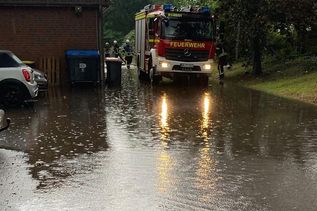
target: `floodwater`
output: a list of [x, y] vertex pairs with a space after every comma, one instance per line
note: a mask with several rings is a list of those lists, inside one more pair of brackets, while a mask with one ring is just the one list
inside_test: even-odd
[[6, 113], [13, 123], [10, 129], [0, 134], [0, 210], [175, 210], [316, 210], [317, 204], [317, 107], [268, 95], [227, 84], [221, 85], [211, 84], [208, 88], [165, 83], [157, 87], [138, 82], [135, 72], [124, 70], [122, 88], [96, 88], [78, 87], [51, 90], [31, 107], [10, 110]]

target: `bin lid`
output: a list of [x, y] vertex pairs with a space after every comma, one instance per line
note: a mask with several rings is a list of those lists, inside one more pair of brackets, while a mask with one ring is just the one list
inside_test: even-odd
[[64, 53], [68, 56], [86, 56], [99, 57], [99, 51], [97, 50], [68, 50]]

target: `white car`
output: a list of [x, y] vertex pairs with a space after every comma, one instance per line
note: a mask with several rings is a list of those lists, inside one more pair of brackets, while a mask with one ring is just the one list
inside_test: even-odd
[[33, 70], [28, 66], [24, 64], [21, 60], [10, 51], [0, 50], [0, 104], [3, 104], [5, 106], [18, 106], [26, 100], [34, 98], [38, 95], [38, 86], [34, 78]]

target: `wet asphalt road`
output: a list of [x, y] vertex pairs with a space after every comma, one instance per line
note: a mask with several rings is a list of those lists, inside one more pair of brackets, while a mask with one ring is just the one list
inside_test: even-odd
[[317, 107], [267, 95], [228, 84], [222, 86], [214, 84], [206, 88], [165, 83], [157, 87], [151, 87], [147, 84], [139, 83], [134, 71], [128, 72], [125, 69], [121, 88], [67, 88], [51, 90], [32, 107], [8, 110], [7, 114], [13, 121], [10, 130], [0, 134], [0, 210], [248, 210], [316, 210], [317, 204]]

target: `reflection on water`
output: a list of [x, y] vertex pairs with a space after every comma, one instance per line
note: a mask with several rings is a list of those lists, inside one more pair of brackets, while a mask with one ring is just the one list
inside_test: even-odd
[[165, 93], [162, 97], [161, 102], [161, 111], [160, 118], [161, 116], [160, 125], [161, 129], [160, 131], [161, 135], [161, 139], [162, 143], [165, 147], [168, 145], [169, 137], [170, 130], [168, 122], [169, 120], [169, 110], [168, 108], [167, 97]]
[[202, 109], [201, 133], [204, 143], [199, 150], [199, 157], [198, 164], [196, 172], [197, 188], [203, 190], [202, 193], [199, 197], [199, 201], [206, 203], [210, 202], [210, 193], [214, 188], [215, 182], [215, 178], [211, 175], [214, 175], [215, 168], [214, 163], [211, 152], [212, 142], [210, 142], [211, 131], [212, 121], [211, 117], [212, 113], [212, 99], [210, 93], [205, 92], [202, 97], [201, 103], [202, 105]]
[[96, 89], [86, 88], [76, 88], [78, 89], [50, 90], [45, 97], [41, 98], [42, 103], [37, 104], [34, 108], [28, 108], [24, 110], [18, 110], [11, 114], [11, 118], [14, 122], [7, 134], [6, 143], [1, 142], [5, 148], [14, 149], [21, 151], [28, 152], [28, 162], [30, 165], [30, 172], [31, 176], [39, 181], [37, 189], [49, 189], [60, 186], [64, 182], [66, 178], [73, 176], [74, 173], [87, 172], [91, 172], [95, 167], [86, 162], [89, 158], [91, 154], [106, 150], [108, 146], [106, 140], [106, 130], [104, 104], [104, 92]]
[[[164, 150], [160, 154], [158, 161], [159, 182], [158, 186], [159, 192], [163, 193], [168, 191], [168, 188], [170, 188], [172, 184], [171, 172], [172, 168], [172, 160], [168, 152]], [[169, 138], [170, 134], [170, 130], [168, 120], [169, 122], [169, 109], [167, 96], [168, 95], [164, 94], [161, 98], [161, 102], [160, 121], [160, 126], [161, 142], [164, 148], [168, 147]]]
[[168, 111], [167, 98], [165, 94], [162, 98], [162, 102], [161, 117], [161, 127], [163, 128], [167, 128], [168, 126]]
[[208, 140], [208, 133], [210, 130], [211, 122], [210, 124], [211, 106], [211, 97], [209, 93], [204, 93], [203, 98], [203, 102], [202, 117], [202, 121], [201, 130], [203, 139], [206, 141]]
[[212, 157], [211, 151], [209, 146], [205, 146], [199, 149], [199, 151], [200, 155], [196, 172], [196, 188], [200, 190], [201, 190], [201, 194], [199, 196], [199, 201], [206, 203], [210, 203], [211, 201], [211, 196], [214, 192], [215, 186], [217, 182], [215, 176], [215, 166], [214, 161]]
[[173, 183], [172, 182], [171, 174], [173, 162], [171, 158], [171, 157], [167, 151], [162, 151], [158, 159], [158, 163], [159, 181], [158, 188], [160, 192], [166, 192], [171, 188], [172, 188]]
[[[53, 89], [32, 108], [8, 111], [7, 115], [14, 121], [10, 130], [0, 134], [0, 145], [5, 148], [25, 152], [21, 167], [11, 160], [13, 156], [0, 152], [0, 198], [8, 201], [7, 205], [17, 209], [25, 204], [26, 210], [44, 210], [49, 207], [63, 208], [67, 210], [243, 210], [312, 210], [316, 207], [317, 183], [316, 161], [317, 157], [317, 108], [225, 84], [221, 86], [214, 85], [205, 89], [192, 87], [182, 87], [172, 84], [163, 84], [158, 87], [152, 87], [147, 84], [138, 83], [134, 71], [124, 71], [122, 89], [94, 88]], [[28, 175], [17, 178], [27, 178], [35, 183], [35, 188], [28, 183], [18, 182], [16, 186], [3, 175], [17, 175]], [[7, 206], [0, 203], [0, 210], [6, 210]], [[26, 189], [28, 194], [19, 194]], [[11, 190], [19, 190], [13, 194]]]

